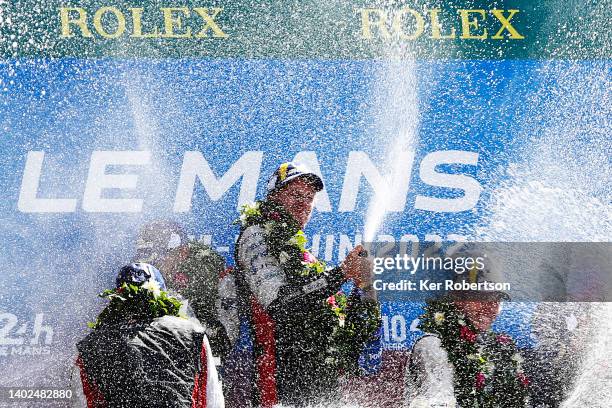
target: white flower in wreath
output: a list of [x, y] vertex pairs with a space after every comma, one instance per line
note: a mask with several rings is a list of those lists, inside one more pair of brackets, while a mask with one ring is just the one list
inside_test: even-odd
[[290, 256], [287, 252], [283, 251], [281, 251], [279, 255], [279, 260], [280, 264], [284, 264], [289, 260]]
[[333, 357], [328, 357], [325, 359], [325, 363], [329, 365], [335, 364], [336, 363], [336, 359]]
[[242, 226], [245, 226], [247, 222], [248, 215], [246, 213], [242, 213], [241, 215], [240, 213], [239, 219], [241, 223]]
[[443, 323], [445, 319], [445, 316], [443, 312], [437, 312], [435, 313], [434, 314], [434, 319], [435, 323], [439, 325]]
[[466, 322], [463, 319], [459, 319], [458, 322], [458, 324], [462, 326], [466, 326]]
[[265, 223], [264, 224], [263, 226], [265, 235], [271, 235], [274, 227], [274, 222], [270, 221]]
[[516, 362], [519, 367], [524, 361], [523, 357], [518, 353], [515, 353], [511, 358], [511, 360]]
[[243, 205], [239, 219], [242, 225], [245, 226], [250, 215], [259, 214], [260, 214], [259, 203], [257, 202], [251, 202], [253, 203], [248, 203], [244, 205]]
[[151, 291], [156, 298], [160, 296], [161, 292], [160, 286], [158, 282], [152, 279], [148, 279], [142, 286], [142, 288]]
[[251, 202], [244, 205], [245, 212], [257, 212], [259, 209], [259, 203], [257, 202]]
[[210, 256], [211, 253], [209, 249], [202, 249], [197, 252], [196, 257], [198, 259], [203, 259], [209, 256]]

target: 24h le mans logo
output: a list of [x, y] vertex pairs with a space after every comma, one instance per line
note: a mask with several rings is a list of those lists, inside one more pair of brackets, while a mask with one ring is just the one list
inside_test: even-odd
[[44, 313], [37, 313], [34, 317], [33, 321], [20, 322], [17, 316], [11, 313], [3, 312], [0, 315], [0, 357], [20, 356], [46, 355], [50, 354], [50, 347], [53, 340], [54, 330], [49, 326], [43, 324], [44, 318]]

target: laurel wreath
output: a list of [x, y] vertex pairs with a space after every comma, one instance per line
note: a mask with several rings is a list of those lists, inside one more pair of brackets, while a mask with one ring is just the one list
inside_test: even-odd
[[[336, 369], [344, 373], [359, 373], [358, 359], [364, 346], [375, 339], [380, 327], [380, 309], [375, 301], [363, 300], [359, 289], [353, 289], [347, 293], [342, 289], [325, 299], [321, 309], [321, 319], [332, 322], [331, 340], [328, 344], [325, 362], [328, 367]], [[270, 202], [256, 202], [242, 207], [237, 222], [244, 228], [251, 225], [260, 225], [264, 228], [265, 241], [272, 255], [278, 259], [286, 273], [291, 274], [293, 280], [304, 284], [314, 277], [322, 274], [330, 269], [325, 262], [315, 258], [306, 246], [307, 238], [296, 222], [281, 206]]]
[[479, 334], [472, 323], [459, 311], [449, 298], [428, 301], [418, 326], [422, 331], [438, 335], [450, 361], [454, 368], [454, 391], [458, 406], [478, 408], [514, 408], [525, 407], [528, 394], [529, 381], [522, 369], [522, 359], [512, 338], [506, 334], [489, 331]]
[[180, 301], [166, 292], [159, 289], [159, 285], [152, 281], [148, 281], [144, 285], [140, 286], [124, 283], [119, 288], [113, 289], [108, 289], [99, 294], [100, 297], [107, 299], [109, 303], [102, 311], [97, 318], [95, 322], [89, 322], [88, 326], [93, 329], [97, 329], [104, 325], [115, 324], [129, 319], [138, 320], [150, 320], [167, 315], [184, 317], [180, 311], [182, 305]]

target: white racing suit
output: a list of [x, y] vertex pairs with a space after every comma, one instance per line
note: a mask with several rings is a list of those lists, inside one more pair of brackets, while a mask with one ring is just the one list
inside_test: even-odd
[[454, 394], [454, 369], [448, 358], [446, 350], [442, 347], [440, 339], [434, 335], [427, 335], [417, 340], [413, 348], [406, 370], [405, 381], [405, 408], [453, 408], [457, 406]]
[[245, 278], [250, 290], [262, 306], [267, 310], [276, 300], [276, 303], [295, 302], [308, 296], [314, 296], [323, 299], [337, 291], [344, 279], [339, 269], [329, 270], [312, 278], [303, 285], [295, 287], [289, 284], [283, 266], [285, 260], [274, 257], [270, 252], [265, 240], [263, 227], [257, 225], [247, 227], [242, 234], [238, 243], [238, 264], [245, 273]]

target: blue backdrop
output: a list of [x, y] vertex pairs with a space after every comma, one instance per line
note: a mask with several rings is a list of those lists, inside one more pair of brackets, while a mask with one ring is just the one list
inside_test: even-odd
[[[0, 328], [2, 345], [33, 337], [35, 315], [44, 313], [43, 324], [52, 330], [51, 352], [70, 354], [73, 343], [87, 331], [85, 322], [92, 320], [102, 306], [95, 294], [111, 284], [118, 266], [131, 258], [138, 227], [156, 218], [177, 219], [191, 235], [207, 240], [232, 262], [230, 253], [238, 228], [233, 224], [244, 176], [214, 200], [197, 181], [190, 210], [176, 213], [173, 207], [185, 152], [199, 151], [219, 178], [248, 153], [261, 158], [261, 167], [256, 159], [247, 174], [257, 174], [256, 198], [264, 196], [266, 177], [281, 163], [302, 152], [317, 158], [329, 197], [331, 211], [315, 211], [306, 231], [319, 256], [336, 263], [363, 232], [373, 187], [362, 177], [355, 205], [347, 211], [338, 211], [350, 152], [363, 152], [381, 172], [388, 171], [393, 153], [403, 149], [415, 152], [404, 211], [387, 214], [377, 232], [397, 239], [408, 234], [423, 240], [473, 237], [477, 228], [487, 224], [490, 193], [508, 177], [507, 168], [518, 161], [538, 129], [533, 125], [550, 119], [538, 116], [540, 107], [554, 99], [560, 71], [578, 86], [595, 69], [606, 71], [605, 63], [548, 61], [462, 61], [399, 63], [362, 61], [203, 60], [13, 60], [0, 63], [0, 165], [1, 199], [0, 310], [8, 323], [14, 315], [18, 322]], [[109, 166], [108, 173], [139, 175], [136, 189], [104, 191], [106, 198], [143, 198], [142, 210], [134, 213], [86, 212], [81, 206], [93, 151], [151, 151], [149, 165]], [[442, 165], [437, 172], [468, 175], [483, 187], [476, 205], [459, 213], [415, 210], [416, 195], [454, 198], [463, 196], [461, 189], [434, 187], [422, 181], [418, 166], [429, 153], [450, 150], [478, 153], [478, 165]], [[44, 152], [37, 197], [76, 199], [75, 211], [60, 213], [22, 212], [18, 207], [28, 152]], [[419, 333], [411, 330], [419, 305], [384, 303], [386, 347], [408, 347]], [[511, 332], [523, 346], [529, 345], [529, 305], [508, 305], [496, 325]], [[576, 85], [577, 101], [585, 90]], [[607, 120], [605, 112], [591, 120]]]

